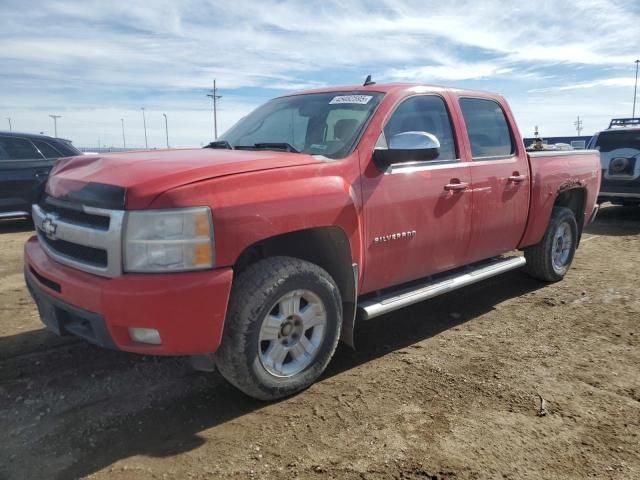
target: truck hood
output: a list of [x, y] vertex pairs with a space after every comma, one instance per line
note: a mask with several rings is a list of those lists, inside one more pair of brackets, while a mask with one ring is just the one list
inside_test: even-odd
[[156, 196], [170, 189], [191, 183], [227, 175], [317, 163], [322, 161], [310, 155], [285, 152], [209, 149], [185, 149], [142, 151], [103, 155], [91, 155], [72, 157], [60, 160], [53, 169], [47, 182], [46, 191], [48, 195], [73, 202], [95, 207], [116, 209], [131, 208], [146, 208]]

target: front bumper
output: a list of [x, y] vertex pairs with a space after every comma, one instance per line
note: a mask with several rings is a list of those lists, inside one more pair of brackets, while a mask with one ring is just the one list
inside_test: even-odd
[[[157, 355], [195, 355], [215, 352], [220, 345], [233, 274], [231, 268], [197, 272], [162, 274], [127, 274], [114, 278], [104, 278], [67, 267], [50, 259], [40, 246], [36, 237], [32, 237], [25, 245], [25, 278], [45, 325], [57, 335], [76, 335], [101, 346], [138, 353]], [[129, 334], [129, 327], [157, 329], [163, 342], [159, 346], [132, 341]]]

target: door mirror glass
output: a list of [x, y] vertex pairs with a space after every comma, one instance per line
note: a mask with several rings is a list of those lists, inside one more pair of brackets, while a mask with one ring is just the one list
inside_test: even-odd
[[379, 166], [386, 167], [392, 164], [419, 161], [429, 161], [437, 159], [440, 154], [440, 143], [437, 137], [429, 132], [419, 131], [409, 131], [396, 134], [389, 141], [389, 145], [387, 149], [376, 149], [374, 152], [374, 159]]

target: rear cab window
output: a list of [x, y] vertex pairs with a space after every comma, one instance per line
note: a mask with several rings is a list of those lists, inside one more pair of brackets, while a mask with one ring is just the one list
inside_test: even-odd
[[515, 141], [502, 107], [495, 100], [475, 98], [461, 98], [459, 102], [467, 129], [473, 160], [491, 160], [512, 157], [515, 153]]

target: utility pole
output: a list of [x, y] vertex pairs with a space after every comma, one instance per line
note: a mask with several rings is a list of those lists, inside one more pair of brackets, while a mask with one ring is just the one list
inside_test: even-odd
[[123, 145], [123, 149], [126, 149], [125, 130], [124, 129], [124, 120], [125, 119], [121, 118], [122, 135]]
[[12, 130], [11, 117], [6, 117], [8, 121], [9, 125], [9, 131], [11, 132]]
[[207, 98], [208, 97], [212, 98], [213, 102], [214, 122], [214, 139], [218, 139], [217, 128], [217, 100], [223, 97], [219, 95], [217, 95], [216, 80], [214, 78], [213, 83], [213, 88], [210, 94], [207, 94]]
[[636, 98], [637, 93], [638, 75], [638, 66], [640, 63], [640, 59], [636, 59], [638, 60], [635, 60], [636, 67], [635, 80], [634, 91], [633, 108], [633, 112], [632, 117], [635, 118]]
[[576, 121], [572, 123], [576, 126], [577, 133], [578, 131], [578, 136], [580, 136], [583, 129], [582, 124], [583, 126], [583, 121], [579, 119], [581, 118], [578, 116]]
[[166, 139], [166, 147], [169, 148], [169, 143], [168, 128], [168, 124], [167, 117], [166, 113], [161, 114], [164, 116], [165, 123]]
[[534, 128], [534, 138], [538, 138], [539, 136], [539, 127], [536, 125]]
[[144, 133], [145, 139], [145, 149], [148, 149], [147, 130], [146, 125], [145, 108], [143, 107], [141, 107], [142, 112], [143, 116]]
[[59, 115], [48, 115], [53, 119], [54, 123], [54, 137], [56, 138], [58, 137], [57, 130], [57, 119], [62, 117]]

